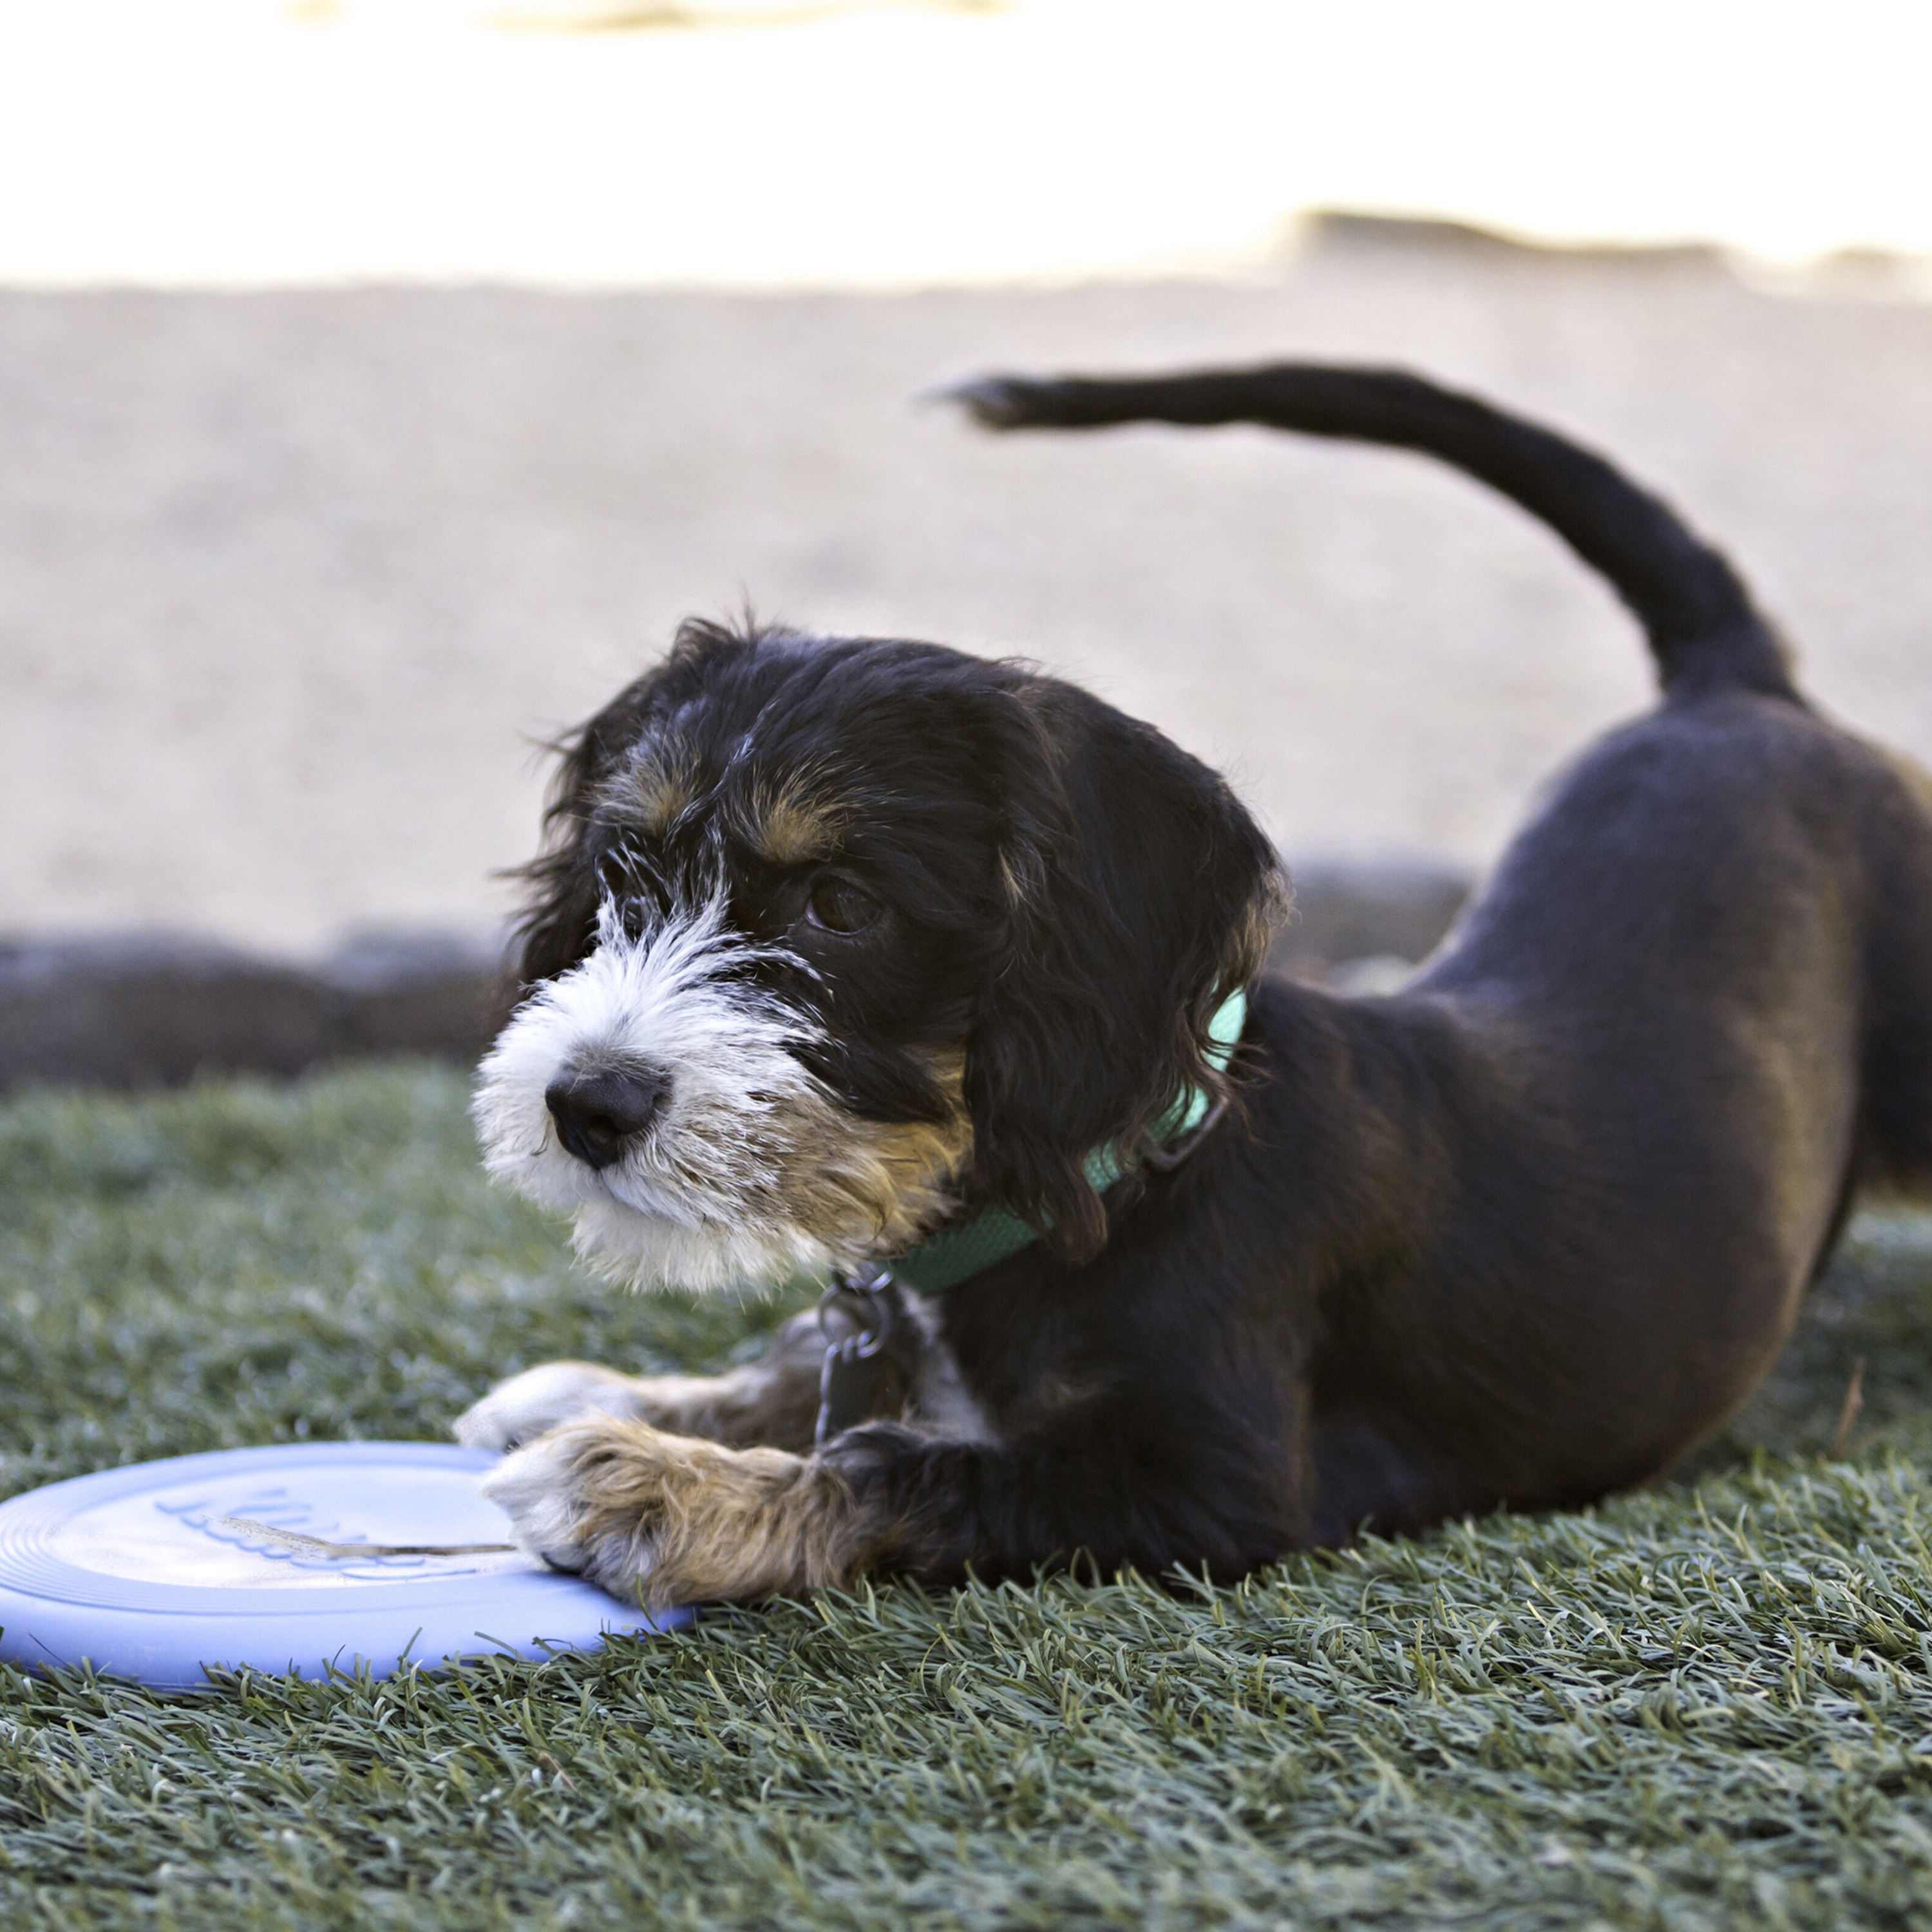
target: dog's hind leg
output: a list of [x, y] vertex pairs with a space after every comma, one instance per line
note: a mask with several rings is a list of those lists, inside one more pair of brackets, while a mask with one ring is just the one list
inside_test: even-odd
[[1932, 778], [1899, 762], [1872, 815], [1874, 928], [1868, 952], [1867, 1018], [1862, 1084], [1861, 1180], [1884, 1190], [1932, 1200]]
[[532, 1441], [568, 1420], [596, 1414], [648, 1424], [668, 1433], [740, 1447], [763, 1446], [802, 1450], [812, 1445], [818, 1408], [825, 1341], [815, 1311], [787, 1322], [761, 1358], [719, 1376], [633, 1377], [586, 1362], [560, 1361], [542, 1364], [499, 1384], [456, 1420], [452, 1431], [465, 1446], [505, 1450]]
[[1478, 1487], [1443, 1461], [1400, 1445], [1388, 1432], [1360, 1420], [1326, 1419], [1317, 1424], [1310, 1445], [1314, 1483], [1310, 1542], [1315, 1547], [1340, 1547], [1364, 1532], [1384, 1538], [1417, 1532], [1460, 1514], [1486, 1513], [1504, 1499]]

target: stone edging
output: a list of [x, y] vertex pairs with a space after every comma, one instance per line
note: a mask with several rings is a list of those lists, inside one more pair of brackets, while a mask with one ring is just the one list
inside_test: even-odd
[[[472, 1064], [508, 1010], [500, 941], [432, 933], [363, 938], [310, 964], [280, 961], [187, 935], [135, 932], [82, 938], [0, 940], [0, 1090], [26, 1082], [128, 1089], [182, 1084], [200, 1072], [248, 1072], [286, 1077], [338, 1060], [386, 1054], [422, 1054]], [[1420, 866], [1312, 865], [1296, 868], [1297, 914], [1274, 949], [1271, 962], [1304, 978], [1376, 991], [1433, 948], [1466, 896], [1468, 882], [1459, 875]]]
[[505, 1010], [496, 945], [441, 934], [406, 935], [357, 941], [308, 966], [262, 957], [205, 940], [162, 933], [137, 933], [0, 944], [0, 1090], [26, 1082], [128, 1089], [183, 1084], [199, 1072], [252, 1072], [286, 1076], [337, 1059], [386, 1054], [421, 1054], [473, 1062]]

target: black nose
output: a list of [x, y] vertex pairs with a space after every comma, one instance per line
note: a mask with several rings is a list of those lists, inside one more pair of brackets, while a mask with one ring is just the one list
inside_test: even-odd
[[647, 1126], [670, 1089], [665, 1076], [649, 1071], [608, 1070], [587, 1074], [565, 1073], [546, 1090], [546, 1105], [556, 1125], [560, 1140], [568, 1151], [596, 1171], [610, 1166], [622, 1156], [626, 1142]]

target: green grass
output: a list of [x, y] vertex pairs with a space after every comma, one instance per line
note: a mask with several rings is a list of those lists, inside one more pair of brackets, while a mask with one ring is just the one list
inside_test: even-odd
[[[9, 1926], [1091, 1925], [1910, 1926], [1932, 1916], [1932, 1221], [1903, 1216], [1863, 1221], [1766, 1389], [1687, 1479], [1581, 1515], [1462, 1524], [1432, 1538], [1285, 1564], [1232, 1591], [1162, 1590], [1138, 1581], [930, 1596], [906, 1586], [710, 1618], [696, 1634], [530, 1665], [500, 1662], [381, 1683], [238, 1676], [198, 1696], [0, 1672], [0, 1916]], [[38, 1094], [0, 1106], [0, 1489], [8, 1492], [122, 1461], [300, 1435], [430, 1436], [494, 1377], [558, 1353], [697, 1366], [744, 1352], [772, 1310], [619, 1296], [576, 1271], [556, 1229], [482, 1184], [454, 1076], [406, 1067], [338, 1073], [287, 1090], [234, 1083], [139, 1101]], [[1866, 1404], [1846, 1460], [1828, 1460], [1848, 1375], [1864, 1359]]]

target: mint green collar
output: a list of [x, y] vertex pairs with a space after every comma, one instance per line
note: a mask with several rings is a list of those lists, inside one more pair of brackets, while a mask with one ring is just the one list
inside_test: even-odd
[[[1036, 1240], [1038, 1232], [1029, 1223], [1004, 1209], [990, 1208], [945, 1228], [888, 1264], [892, 1275], [917, 1292], [934, 1294], [952, 1288]], [[1238, 990], [1217, 1010], [1209, 1024], [1208, 1059], [1217, 1067], [1226, 1068], [1244, 1028], [1247, 1004], [1245, 992]], [[1192, 1088], [1151, 1128], [1150, 1138], [1164, 1146], [1179, 1140], [1206, 1120], [1212, 1104], [1207, 1091]], [[1108, 1144], [1091, 1152], [1084, 1164], [1086, 1178], [1096, 1192], [1103, 1192], [1124, 1177], [1134, 1162], [1115, 1144]]]

